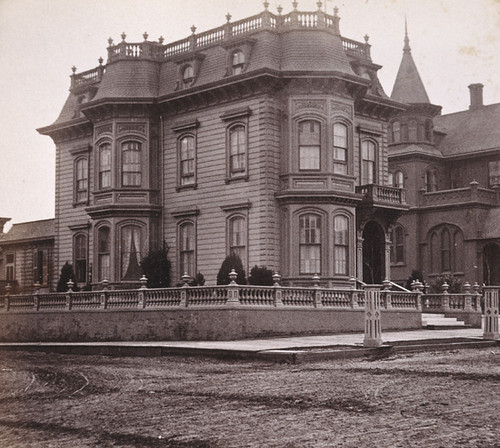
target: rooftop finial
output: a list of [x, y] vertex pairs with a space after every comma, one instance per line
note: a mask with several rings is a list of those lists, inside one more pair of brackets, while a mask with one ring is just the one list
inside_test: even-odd
[[266, 0], [267, 1], [264, 1], [263, 5], [266, 11], [267, 9], [268, 11], [269, 4], [270, 3]]
[[111, 37], [108, 39], [108, 43], [110, 47], [113, 43], [113, 39]]
[[292, 4], [292, 5], [295, 11], [296, 9], [297, 11], [298, 4], [299, 3], [295, 0], [294, 0]]
[[281, 15], [281, 14], [283, 10], [282, 6], [280, 5], [278, 5], [277, 10], [279, 15]]
[[158, 40], [160, 44], [163, 44], [164, 40], [163, 36], [160, 36], [160, 38]]
[[103, 62], [103, 58], [101, 57], [99, 57], [98, 61], [100, 66], [102, 66]]
[[195, 25], [192, 25], [191, 29], [190, 27], [192, 34], [195, 34], [196, 29], [197, 29]]
[[364, 39], [366, 44], [368, 44], [369, 40], [369, 35], [367, 34], [365, 34]]
[[126, 37], [126, 35], [124, 31], [121, 35], [122, 41], [125, 41]]
[[321, 11], [322, 5], [323, 5], [321, 1], [319, 1], [317, 2], [318, 10]]
[[144, 41], [147, 41], [148, 37], [148, 33], [146, 32], [145, 31], [143, 35]]
[[407, 18], [405, 14], [405, 30], [404, 47], [403, 51], [410, 51], [411, 49], [409, 45], [409, 40], [407, 26]]
[[76, 72], [76, 68], [77, 70], [76, 66], [73, 66], [71, 69], [74, 75]]
[[338, 17], [338, 13], [339, 9], [336, 5], [334, 8], [334, 17]]
[[232, 17], [230, 13], [228, 12], [225, 17], [226, 17], [227, 22], [230, 22], [231, 18]]

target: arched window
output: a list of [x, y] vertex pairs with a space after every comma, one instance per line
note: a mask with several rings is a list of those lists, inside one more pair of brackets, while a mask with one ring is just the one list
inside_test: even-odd
[[126, 142], [122, 144], [122, 187], [140, 187], [142, 182], [141, 150], [141, 145], [137, 142]]
[[75, 161], [75, 202], [77, 203], [86, 202], [88, 199], [88, 158], [80, 158]]
[[142, 274], [140, 263], [142, 258], [141, 253], [142, 246], [141, 229], [139, 226], [133, 225], [126, 225], [121, 228], [121, 237], [120, 241], [121, 257], [120, 256], [121, 264], [121, 280], [138, 281]]
[[235, 75], [242, 73], [245, 62], [245, 58], [244, 53], [240, 50], [236, 50], [232, 55], [232, 74]]
[[335, 123], [333, 127], [333, 173], [347, 174], [347, 163], [348, 141], [347, 126], [341, 123]]
[[321, 274], [321, 217], [311, 213], [299, 216], [299, 247], [300, 269], [301, 274]]
[[98, 182], [99, 186], [99, 189], [111, 188], [111, 143], [105, 143], [99, 146], [99, 178]]
[[392, 139], [393, 143], [399, 143], [401, 140], [401, 126], [399, 121], [395, 121], [392, 126]]
[[195, 183], [195, 139], [192, 135], [182, 136], [179, 142], [180, 170], [180, 185], [189, 185]]
[[299, 170], [320, 170], [320, 156], [321, 140], [320, 123], [312, 120], [306, 120], [298, 123], [299, 159]]
[[362, 165], [361, 184], [364, 185], [371, 184], [375, 183], [376, 179], [376, 146], [372, 141], [368, 140], [364, 140], [362, 143]]
[[229, 244], [228, 251], [230, 255], [234, 254], [239, 256], [239, 257], [245, 267], [246, 253], [246, 221], [244, 217], [240, 216], [236, 216], [229, 219], [228, 224], [228, 229], [229, 233], [228, 238]]
[[111, 249], [110, 228], [105, 226], [98, 229], [97, 241], [98, 263], [98, 281], [106, 280], [110, 280], [111, 276], [110, 262], [111, 260]]
[[404, 175], [402, 171], [399, 170], [394, 173], [393, 184], [393, 186], [397, 188], [404, 188]]
[[347, 217], [342, 215], [339, 215], [334, 217], [334, 270], [335, 274], [346, 275], [348, 274], [349, 246], [349, 221]]
[[87, 283], [87, 235], [83, 234], [78, 234], [74, 237], [73, 248], [74, 271], [76, 278], [73, 280], [80, 283]]
[[425, 174], [425, 188], [427, 192], [433, 192], [438, 190], [438, 179], [437, 172], [434, 170], [427, 170]]
[[195, 267], [195, 237], [194, 224], [191, 222], [185, 222], [180, 225], [179, 230], [179, 269], [181, 276], [185, 273], [191, 276], [196, 276]]
[[408, 140], [412, 142], [414, 142], [418, 140], [417, 132], [418, 126], [416, 120], [410, 120], [408, 123]]
[[451, 255], [452, 253], [451, 248], [451, 244], [450, 233], [448, 229], [444, 228], [441, 232], [441, 271], [451, 271]]
[[229, 171], [230, 177], [239, 176], [246, 174], [247, 143], [246, 126], [238, 124], [229, 129]]
[[462, 271], [463, 267], [463, 236], [461, 230], [456, 230], [453, 235], [452, 257], [453, 259], [453, 269], [455, 272]]
[[182, 75], [182, 82], [184, 87], [188, 87], [191, 86], [194, 80], [194, 69], [192, 65], [187, 65], [183, 68]]

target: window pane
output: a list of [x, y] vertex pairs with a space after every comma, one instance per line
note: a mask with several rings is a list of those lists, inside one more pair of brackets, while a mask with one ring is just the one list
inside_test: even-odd
[[121, 276], [123, 280], [128, 280], [137, 281], [141, 276], [142, 271], [140, 267], [141, 255], [141, 229], [137, 226], [127, 226], [122, 228], [121, 233]]
[[231, 173], [243, 173], [246, 169], [246, 131], [244, 126], [236, 126], [231, 128], [229, 138], [230, 136], [230, 169]]
[[179, 246], [180, 250], [180, 255], [179, 259], [180, 263], [180, 271], [181, 275], [188, 272], [188, 275], [195, 276], [194, 257], [194, 225], [191, 223], [186, 223], [181, 226], [179, 230], [180, 236]]
[[375, 143], [368, 141], [363, 141], [362, 144], [362, 177], [361, 181], [363, 185], [369, 184], [373, 184], [375, 180]]
[[99, 188], [107, 188], [111, 187], [111, 149], [110, 144], [105, 144], [100, 147], [99, 158]]
[[347, 217], [343, 216], [336, 216], [334, 219], [334, 269], [336, 274], [348, 274], [348, 254], [349, 240], [348, 225], [349, 221]]
[[341, 174], [347, 174], [347, 126], [340, 123], [334, 123], [333, 156], [333, 162], [334, 160], [333, 169], [334, 173]]
[[299, 232], [300, 254], [300, 273], [320, 273], [321, 271], [320, 259], [321, 249], [321, 234], [320, 225], [321, 221], [319, 216], [311, 214], [301, 215], [299, 219]]
[[300, 146], [300, 155], [299, 168], [304, 170], [308, 169], [312, 169], [316, 170], [320, 169], [320, 150], [319, 146]]
[[135, 142], [128, 142], [123, 144], [122, 149], [122, 186], [140, 186], [142, 178], [141, 161], [141, 147], [139, 143]]

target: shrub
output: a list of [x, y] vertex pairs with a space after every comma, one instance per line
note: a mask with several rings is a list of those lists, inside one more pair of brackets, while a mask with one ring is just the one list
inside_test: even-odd
[[67, 262], [63, 266], [61, 270], [60, 277], [56, 288], [57, 292], [65, 292], [69, 290], [67, 284], [70, 280], [74, 282], [73, 291], [79, 291], [77, 283], [75, 279], [76, 278], [75, 274], [73, 270], [73, 266]]
[[260, 266], [255, 265], [250, 272], [249, 279], [249, 284], [253, 285], [268, 286], [273, 286], [274, 282], [273, 281], [273, 272], [265, 266]]
[[242, 262], [239, 256], [235, 254], [231, 254], [226, 257], [223, 262], [217, 276], [217, 285], [225, 285], [230, 284], [231, 281], [229, 275], [229, 274], [233, 268], [238, 275], [236, 281], [237, 284], [243, 285], [247, 285], [246, 276]]
[[194, 278], [189, 284], [191, 285], [189, 286], [204, 286], [205, 282], [205, 280], [204, 275], [199, 272], [198, 272]]
[[432, 293], [443, 293], [442, 286], [446, 282], [449, 286], [448, 293], [460, 293], [462, 289], [462, 280], [458, 277], [454, 275], [450, 274], [445, 274], [434, 278], [430, 283]]
[[170, 287], [171, 283], [171, 263], [168, 257], [169, 248], [164, 241], [161, 249], [152, 250], [142, 259], [141, 264], [142, 270], [147, 279], [147, 288], [163, 288]]

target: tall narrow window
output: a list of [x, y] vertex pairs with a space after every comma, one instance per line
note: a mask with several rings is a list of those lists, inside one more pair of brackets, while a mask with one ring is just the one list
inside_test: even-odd
[[393, 143], [399, 143], [401, 140], [401, 126], [399, 121], [395, 121], [392, 126], [392, 139]]
[[245, 61], [245, 57], [243, 52], [240, 50], [238, 50], [233, 53], [232, 58], [232, 71], [233, 75], [237, 75], [241, 73], [242, 73]]
[[194, 229], [194, 225], [188, 222], [181, 225], [179, 229], [179, 250], [180, 274], [182, 275], [185, 273], [192, 276], [196, 275], [195, 268], [195, 258], [194, 256], [195, 252]]
[[463, 238], [462, 233], [458, 230], [454, 231], [453, 239], [452, 252], [453, 268], [454, 272], [463, 270]]
[[141, 257], [141, 228], [133, 225], [128, 225], [121, 228], [121, 280], [138, 281], [141, 276], [142, 272], [140, 265]]
[[11, 281], [15, 280], [15, 257], [14, 253], [7, 253], [6, 255], [5, 276], [5, 277], [7, 281]]
[[312, 120], [301, 121], [298, 126], [299, 132], [299, 169], [304, 170], [320, 170], [320, 123]]
[[99, 149], [99, 188], [102, 189], [111, 187], [111, 146], [109, 143], [102, 144]]
[[180, 185], [190, 185], [195, 183], [195, 140], [193, 136], [185, 136], [180, 139], [179, 143], [180, 147], [179, 149], [180, 157]]
[[373, 184], [375, 182], [376, 154], [376, 148], [374, 143], [367, 140], [362, 142], [362, 174], [361, 185]]
[[41, 250], [35, 250], [33, 257], [33, 283], [38, 283], [41, 285], [47, 284], [48, 255], [47, 251]]
[[427, 170], [425, 174], [425, 187], [427, 192], [433, 192], [438, 190], [437, 172], [434, 170]]
[[418, 130], [417, 122], [414, 120], [410, 120], [408, 124], [408, 130], [409, 136], [408, 140], [411, 142], [414, 142], [418, 140], [417, 130]]
[[77, 234], [74, 239], [74, 269], [76, 278], [72, 280], [81, 283], [87, 283], [87, 236], [83, 234]]
[[106, 280], [110, 280], [111, 276], [110, 261], [111, 250], [110, 235], [110, 231], [109, 227], [101, 227], [98, 231], [97, 243], [98, 255], [98, 281]]
[[451, 243], [449, 230], [445, 228], [441, 233], [441, 271], [451, 271]]
[[439, 254], [440, 248], [438, 240], [438, 236], [436, 232], [433, 232], [430, 239], [430, 252], [431, 268], [431, 272], [435, 273], [440, 271]]
[[88, 160], [85, 158], [79, 158], [75, 163], [75, 202], [79, 203], [82, 202], [86, 202], [88, 198]]
[[432, 122], [431, 120], [427, 120], [425, 123], [425, 140], [429, 141], [430, 143], [432, 140]]
[[299, 217], [299, 231], [300, 233], [299, 240], [300, 274], [321, 274], [321, 220], [320, 216], [312, 214], [306, 214]]
[[142, 180], [141, 153], [141, 145], [137, 142], [127, 142], [122, 145], [122, 187], [140, 187]]
[[348, 218], [344, 216], [336, 216], [334, 219], [334, 266], [335, 274], [348, 275], [348, 259], [349, 245]]
[[394, 248], [394, 261], [397, 263], [404, 263], [404, 230], [401, 226], [397, 226], [394, 232], [394, 238], [393, 242]]
[[229, 154], [230, 174], [232, 176], [244, 175], [246, 171], [246, 153], [247, 149], [246, 128], [242, 125], [237, 125], [230, 128], [229, 133], [230, 155]]
[[335, 123], [333, 128], [334, 132], [333, 147], [333, 173], [347, 174], [347, 151], [348, 147], [347, 128], [344, 124], [339, 123]]
[[397, 188], [404, 188], [404, 177], [403, 172], [398, 170], [398, 171], [395, 172], [393, 180], [393, 186]]
[[242, 261], [243, 265], [245, 265], [246, 253], [246, 223], [245, 218], [241, 217], [234, 217], [229, 220], [229, 254], [234, 254], [239, 256]]

